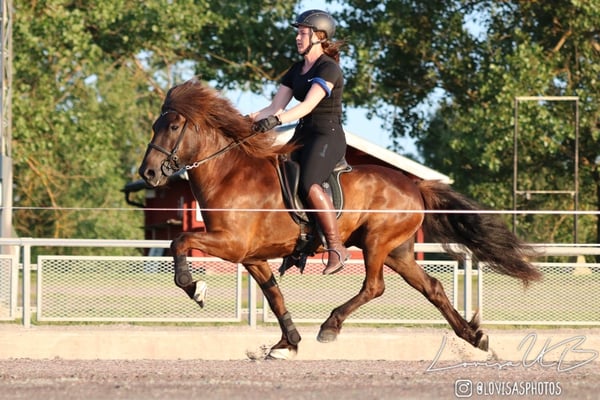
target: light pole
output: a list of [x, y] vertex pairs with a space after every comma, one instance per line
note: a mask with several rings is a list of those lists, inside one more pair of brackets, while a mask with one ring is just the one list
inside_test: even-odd
[[[12, 168], [11, 145], [12, 136], [11, 132], [12, 124], [12, 112], [11, 108], [12, 96], [12, 0], [0, 0], [1, 19], [0, 30], [0, 48], [1, 52], [0, 63], [0, 84], [1, 88], [0, 97], [0, 136], [1, 140], [0, 161], [0, 237], [12, 237], [12, 221], [13, 173]], [[2, 253], [6, 253], [5, 249], [2, 249]]]

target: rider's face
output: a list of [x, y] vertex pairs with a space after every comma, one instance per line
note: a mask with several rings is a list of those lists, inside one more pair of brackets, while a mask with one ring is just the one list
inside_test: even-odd
[[300, 54], [304, 53], [305, 50], [309, 47], [311, 42], [313, 38], [314, 33], [311, 28], [303, 26], [299, 26], [297, 30], [296, 41], [297, 49]]

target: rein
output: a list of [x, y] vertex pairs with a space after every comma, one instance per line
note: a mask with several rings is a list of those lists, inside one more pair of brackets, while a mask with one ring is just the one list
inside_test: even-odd
[[[178, 162], [179, 159], [176, 153], [179, 149], [181, 143], [185, 134], [188, 122], [188, 118], [186, 118], [180, 134], [173, 148], [170, 152], [164, 148], [151, 142], [148, 145], [148, 147], [156, 150], [168, 156], [162, 161], [161, 169], [166, 176], [170, 174], [165, 173], [165, 169], [175, 171], [182, 169]], [[185, 164], [183, 168], [188, 170], [194, 169], [207, 162], [239, 146], [248, 140], [260, 133], [261, 132], [254, 132], [240, 140], [236, 139], [223, 148], [208, 156], [189, 165]], [[161, 117], [169, 113], [178, 113], [173, 110], [169, 110], [162, 113]], [[199, 131], [197, 125], [194, 125], [197, 133]]]

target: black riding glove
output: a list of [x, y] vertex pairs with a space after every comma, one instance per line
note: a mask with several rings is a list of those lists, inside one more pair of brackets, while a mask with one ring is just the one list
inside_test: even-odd
[[258, 132], [266, 132], [271, 130], [282, 123], [277, 115], [272, 115], [268, 117], [255, 122], [252, 127], [253, 131]]

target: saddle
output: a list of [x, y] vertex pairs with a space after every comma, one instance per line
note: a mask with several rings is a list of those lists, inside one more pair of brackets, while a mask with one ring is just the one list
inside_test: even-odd
[[[279, 269], [280, 276], [283, 276], [286, 270], [294, 266], [298, 267], [302, 274], [308, 255], [313, 255], [320, 246], [326, 244], [326, 240], [321, 228], [314, 218], [313, 213], [307, 213], [302, 210], [307, 208], [305, 203], [298, 194], [300, 175], [300, 165], [286, 155], [281, 155], [277, 163], [277, 171], [285, 204], [291, 210], [291, 216], [300, 227], [300, 233], [293, 253], [285, 257]], [[337, 211], [337, 219], [341, 214], [344, 202], [343, 192], [340, 183], [340, 174], [352, 171], [352, 168], [343, 157], [336, 165], [327, 180], [321, 184], [326, 194], [331, 197], [334, 207]]]

